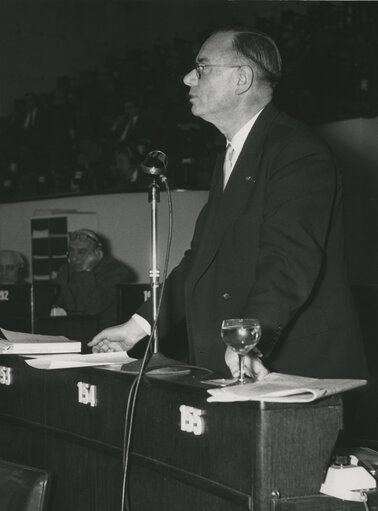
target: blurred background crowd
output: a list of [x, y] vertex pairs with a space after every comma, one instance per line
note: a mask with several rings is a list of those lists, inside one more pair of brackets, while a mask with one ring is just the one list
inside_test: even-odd
[[192, 43], [176, 39], [171, 46], [156, 46], [149, 52], [136, 49], [130, 50], [123, 59], [109, 56], [103, 69], [83, 72], [78, 78], [62, 76], [57, 79], [56, 90], [49, 94], [28, 93], [14, 101], [13, 116], [3, 120], [0, 142], [1, 179], [0, 194], [3, 199], [71, 193], [83, 193], [145, 189], [148, 184], [139, 166], [149, 151], [159, 149], [169, 154], [171, 186], [178, 188], [207, 189], [209, 182], [212, 162], [219, 147], [215, 130], [191, 116], [181, 79], [188, 70], [193, 56]]
[[[169, 157], [169, 181], [172, 188], [205, 189], [209, 187], [213, 165], [217, 155], [224, 147], [224, 142], [213, 127], [191, 115], [182, 77], [192, 68], [194, 57], [205, 34], [199, 32], [195, 41], [175, 36], [167, 43], [155, 42], [149, 49], [130, 44], [116, 55], [106, 55], [101, 68], [82, 71], [74, 76], [57, 76], [54, 90], [48, 93], [28, 90], [26, 84], [24, 96], [14, 98], [12, 115], [0, 118], [0, 202], [47, 196], [144, 190], [148, 184], [139, 167], [147, 152], [156, 149], [164, 151]], [[270, 33], [278, 43], [285, 63], [282, 83], [277, 91], [276, 102], [291, 114], [308, 122], [323, 122], [359, 116], [374, 117], [378, 111], [378, 72], [376, 64], [377, 35], [376, 26], [378, 11], [373, 2], [308, 2], [306, 8], [298, 11], [293, 3], [283, 2], [278, 15], [255, 16], [255, 28]], [[235, 6], [246, 9], [244, 2], [234, 2]], [[257, 9], [258, 2], [251, 2], [251, 8]]]

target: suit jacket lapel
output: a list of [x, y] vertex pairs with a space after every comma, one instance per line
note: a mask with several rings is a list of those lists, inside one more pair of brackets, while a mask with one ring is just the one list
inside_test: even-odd
[[192, 273], [193, 279], [202, 275], [214, 257], [224, 234], [230, 224], [241, 211], [253, 192], [255, 184], [259, 177], [260, 163], [263, 151], [264, 141], [271, 124], [279, 113], [273, 105], [269, 104], [261, 113], [248, 136], [224, 191], [223, 184], [222, 162], [217, 165], [211, 193], [209, 197], [209, 203], [211, 198], [211, 203], [205, 228], [203, 233], [199, 256]]
[[190, 280], [194, 283], [195, 278], [201, 270], [203, 264], [207, 265], [207, 256], [206, 258], [207, 248], [215, 226], [217, 222], [217, 216], [219, 212], [219, 206], [222, 199], [223, 191], [223, 168], [224, 152], [218, 159], [214, 171], [207, 204], [207, 214], [205, 223], [200, 234], [201, 237], [197, 251], [197, 255], [192, 268]]
[[216, 223], [216, 219], [219, 212], [219, 206], [223, 196], [223, 166], [224, 152], [218, 159], [217, 163], [215, 167], [213, 176], [212, 183], [210, 190], [208, 202], [208, 210], [206, 222], [202, 233], [201, 240], [201, 248], [205, 245], [211, 235], [212, 232]]

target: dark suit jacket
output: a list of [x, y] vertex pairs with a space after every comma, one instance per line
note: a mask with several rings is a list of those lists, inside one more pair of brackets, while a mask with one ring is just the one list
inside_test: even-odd
[[67, 262], [61, 266], [56, 277], [53, 281], [59, 288], [59, 292], [54, 304], [64, 308], [69, 316], [76, 315], [99, 315], [99, 328], [102, 329], [116, 324], [117, 320], [117, 284], [125, 284], [131, 282], [131, 273], [128, 267], [123, 263], [115, 259], [109, 255], [105, 255], [101, 261], [90, 271], [73, 272]]
[[147, 146], [148, 147], [153, 146], [160, 141], [161, 137], [159, 133], [159, 127], [156, 120], [141, 112], [136, 118], [132, 120], [130, 125], [128, 128], [125, 138], [121, 139], [123, 132], [130, 121], [126, 116], [118, 125], [113, 133], [114, 139], [118, 142], [122, 142], [135, 152], [137, 144], [144, 140]]
[[[191, 247], [169, 277], [164, 304], [170, 301], [170, 316], [174, 321], [186, 316], [191, 361], [229, 375], [224, 359], [225, 348], [220, 337], [221, 321], [226, 318], [258, 318], [262, 325], [262, 337], [258, 347], [264, 356], [263, 361], [270, 370], [313, 377], [358, 378], [366, 376], [365, 361], [358, 322], [347, 282], [342, 221], [342, 193], [340, 177], [336, 171], [327, 148], [307, 127], [278, 111], [271, 103], [260, 114], [247, 139], [225, 190], [222, 190], [222, 161], [217, 165], [208, 200], [197, 220]], [[146, 317], [146, 305], [139, 312]]]

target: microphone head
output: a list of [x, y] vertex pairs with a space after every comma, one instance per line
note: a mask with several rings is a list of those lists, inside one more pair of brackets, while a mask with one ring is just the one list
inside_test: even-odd
[[158, 150], [155, 150], [148, 153], [145, 158], [142, 164], [143, 172], [149, 175], [156, 176], [165, 174], [168, 164], [168, 158], [163, 152]]

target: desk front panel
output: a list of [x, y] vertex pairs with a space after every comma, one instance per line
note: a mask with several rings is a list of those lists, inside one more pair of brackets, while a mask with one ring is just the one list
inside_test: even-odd
[[[269, 510], [272, 492], [277, 490], [284, 498], [315, 493], [320, 486], [341, 424], [341, 403], [338, 397], [307, 405], [283, 405], [252, 403], [206, 403], [206, 386], [188, 377], [168, 379], [150, 378], [142, 383], [136, 409], [130, 468], [130, 488], [133, 506], [132, 511], [153, 509], [157, 511], [236, 511], [240, 509]], [[7, 459], [51, 470], [55, 476], [54, 511], [119, 511], [122, 490], [122, 454], [126, 405], [133, 377], [117, 369], [91, 368], [44, 371], [30, 369], [20, 357], [0, 356], [0, 365], [12, 368], [12, 381], [10, 385], [0, 384], [0, 399], [4, 405], [0, 411], [0, 455]], [[184, 430], [182, 420], [182, 406], [199, 414], [202, 429]], [[79, 383], [96, 388], [95, 402], [80, 402]]]
[[40, 404], [45, 402], [45, 397], [44, 372], [33, 370], [26, 365], [23, 358], [15, 355], [2, 355], [0, 358], [0, 393], [1, 413], [22, 418], [39, 423], [43, 423], [45, 410]]

